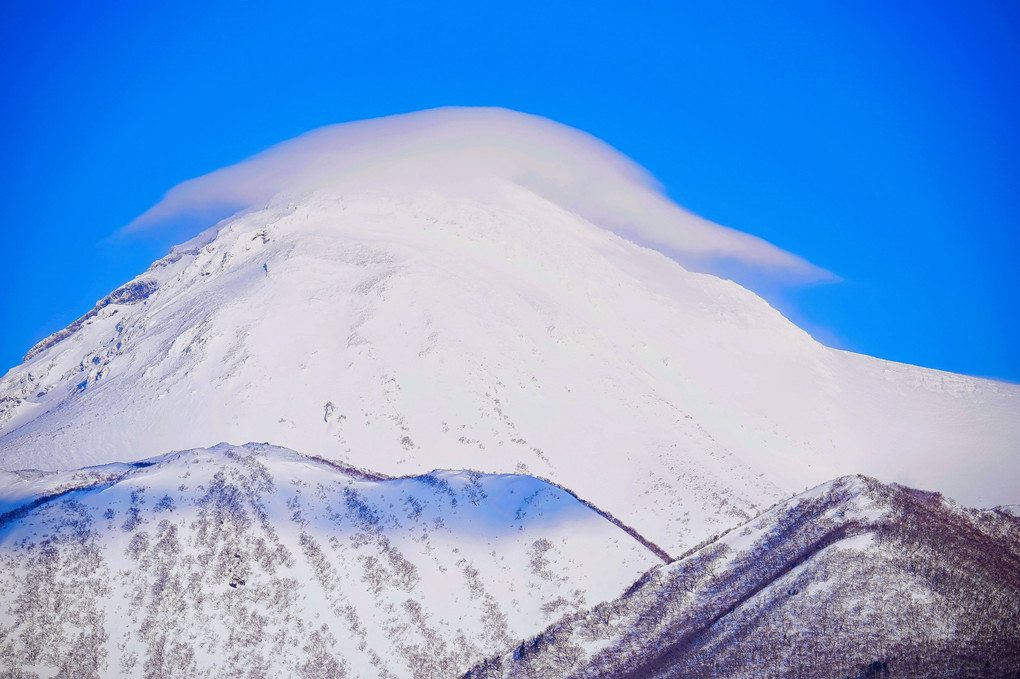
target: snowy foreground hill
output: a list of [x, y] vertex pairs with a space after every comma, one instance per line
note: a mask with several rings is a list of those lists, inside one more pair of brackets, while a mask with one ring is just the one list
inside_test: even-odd
[[258, 445], [223, 446], [168, 455], [138, 463], [80, 470], [74, 473], [3, 474], [0, 478], [8, 495], [20, 497], [0, 518], [0, 667], [71, 676], [268, 676], [451, 677], [563, 616], [619, 595], [637, 576], [663, 560], [638, 540], [564, 490], [527, 476], [490, 476], [469, 472], [439, 472], [411, 478], [387, 479], [304, 457], [284, 449]]
[[[548, 121], [504, 111], [453, 109], [328, 128], [174, 189], [141, 222], [229, 204], [239, 212], [173, 250], [77, 321], [39, 344], [0, 380], [0, 670], [16, 676], [213, 676], [453, 677], [460, 676], [856, 676], [883, 672], [1003, 676], [1020, 643], [1016, 520], [1006, 512], [960, 510], [1020, 502], [1020, 386], [902, 365], [824, 347], [740, 285], [677, 264], [715, 256], [817, 276], [812, 266], [758, 239], [704, 222], [667, 201], [640, 169], [598, 141]], [[926, 488], [949, 500], [882, 483]]]

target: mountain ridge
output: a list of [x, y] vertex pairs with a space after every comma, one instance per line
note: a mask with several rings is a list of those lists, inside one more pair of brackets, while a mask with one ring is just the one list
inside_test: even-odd
[[[0, 531], [6, 523], [21, 518], [42, 505], [59, 499], [68, 493], [92, 490], [113, 485], [123, 480], [136, 470], [172, 461], [192, 451], [173, 451], [166, 454], [129, 463], [110, 463], [94, 467], [54, 472], [32, 469], [8, 471], [0, 470]], [[403, 476], [390, 476], [351, 466], [316, 456], [309, 456], [290, 451], [293, 455], [360, 481], [415, 481], [447, 474], [475, 476], [522, 476], [518, 474], [490, 474], [470, 469], [434, 469], [427, 473]], [[675, 560], [660, 547], [648, 540], [636, 530], [564, 486], [549, 479], [528, 475], [527, 476], [565, 493], [627, 534], [666, 564]], [[222, 442], [209, 448], [210, 451], [266, 448], [271, 444], [251, 442], [239, 445]], [[39, 483], [48, 477], [54, 479], [48, 483]], [[26, 486], [19, 491], [15, 489], [20, 485]]]
[[843, 477], [789, 499], [669, 565], [653, 568], [617, 599], [563, 619], [509, 652], [483, 661], [463, 676], [467, 679], [508, 679], [522, 677], [623, 677], [627, 678], [793, 676], [863, 677], [876, 676], [917, 677], [954, 676], [1014, 677], [1020, 654], [1020, 520], [1004, 511], [963, 509], [936, 493], [887, 484], [860, 475]]

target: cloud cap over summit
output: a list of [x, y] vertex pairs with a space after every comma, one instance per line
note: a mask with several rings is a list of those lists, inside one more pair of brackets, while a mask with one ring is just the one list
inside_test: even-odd
[[498, 108], [449, 107], [323, 127], [272, 147], [241, 162], [177, 185], [159, 202], [126, 227], [126, 231], [149, 230], [170, 219], [254, 207], [281, 195], [295, 195], [325, 187], [354, 190], [393, 185], [477, 193], [492, 179], [515, 182], [599, 226], [663, 250], [684, 262], [728, 259], [799, 281], [830, 280], [830, 273], [759, 238], [700, 218], [672, 202], [645, 169], [594, 136], [541, 117]]

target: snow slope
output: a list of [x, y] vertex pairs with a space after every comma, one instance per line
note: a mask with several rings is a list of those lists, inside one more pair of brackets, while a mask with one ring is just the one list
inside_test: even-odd
[[135, 465], [79, 470], [73, 477], [60, 473], [4, 476], [5, 496], [22, 495], [20, 507], [0, 513], [0, 671], [51, 673], [72, 670], [75, 676], [292, 676], [449, 677], [561, 617], [622, 592], [640, 573], [663, 561], [634, 538], [565, 491], [531, 477], [444, 471], [411, 478], [385, 479], [353, 469], [344, 469], [279, 448], [250, 444], [173, 453]]
[[689, 272], [660, 253], [625, 240], [574, 201], [561, 206], [553, 193], [472, 167], [469, 175], [367, 173], [355, 183], [330, 177], [297, 183], [182, 246], [101, 303], [89, 316], [42, 344], [0, 381], [0, 468], [57, 470], [133, 460], [222, 441], [264, 441], [392, 475], [415, 475], [438, 467], [528, 473], [553, 480], [622, 520], [674, 555], [799, 489], [851, 472], [943, 491], [971, 505], [1015, 504], [1020, 480], [1020, 387], [881, 361], [823, 347], [747, 289], [710, 275]]

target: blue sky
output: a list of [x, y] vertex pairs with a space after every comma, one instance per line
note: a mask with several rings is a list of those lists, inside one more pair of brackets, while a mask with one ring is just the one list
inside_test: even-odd
[[549, 3], [268, 3], [262, 2], [74, 3], [7, 0], [0, 28], [0, 132], [5, 276], [0, 292], [0, 371], [15, 364], [33, 343], [77, 318], [109, 291], [141, 272], [181, 235], [113, 236], [179, 182], [225, 166], [317, 126], [451, 104], [501, 106], [548, 117], [596, 135], [649, 169], [678, 203], [713, 221], [758, 235], [843, 278], [839, 283], [792, 288], [740, 275], [790, 317], [829, 345], [930, 367], [1020, 381], [1020, 279], [1015, 268], [1020, 251], [1020, 10], [1015, 3], [866, 0], [851, 3], [623, 2]]

